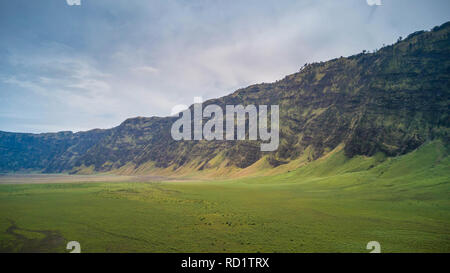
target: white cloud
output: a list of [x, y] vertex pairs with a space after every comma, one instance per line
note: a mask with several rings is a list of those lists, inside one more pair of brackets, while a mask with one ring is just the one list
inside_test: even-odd
[[139, 67], [134, 68], [134, 69], [135, 72], [142, 75], [145, 75], [157, 73], [160, 71], [158, 69], [151, 66], [141, 66]]

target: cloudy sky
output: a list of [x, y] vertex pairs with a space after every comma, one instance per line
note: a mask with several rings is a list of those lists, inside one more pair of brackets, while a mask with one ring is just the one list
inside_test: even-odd
[[[303, 64], [358, 53], [364, 49], [372, 50], [393, 42], [400, 36], [404, 37], [417, 30], [426, 30], [450, 20], [450, 0], [381, 0], [381, 6], [367, 4], [367, 0], [274, 0], [270, 1], [256, 0], [166, 0], [154, 1], [132, 0], [81, 0], [81, 5], [69, 6], [65, 0], [0, 0], [0, 130], [20, 132], [51, 132], [63, 130], [75, 131], [116, 126], [126, 118], [138, 116], [167, 116], [176, 104], [192, 104], [194, 95], [207, 99], [226, 95], [241, 87], [256, 83], [274, 81], [297, 71]], [[380, 2], [372, 0], [368, 3]]]

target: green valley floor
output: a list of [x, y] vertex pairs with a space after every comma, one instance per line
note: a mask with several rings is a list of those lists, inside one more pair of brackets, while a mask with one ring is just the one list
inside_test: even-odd
[[81, 245], [81, 252], [370, 252], [366, 248], [368, 241], [379, 241], [382, 252], [450, 252], [450, 162], [447, 149], [439, 140], [427, 144], [413, 152], [399, 157], [389, 158], [383, 156], [346, 158], [342, 152], [335, 153], [326, 158], [312, 162], [294, 171], [267, 177], [251, 177], [235, 179], [202, 181], [158, 181], [148, 182], [127, 180], [111, 182], [105, 181], [64, 183], [16, 184], [0, 184], [0, 252], [68, 252], [65, 245], [70, 241], [78, 241]]

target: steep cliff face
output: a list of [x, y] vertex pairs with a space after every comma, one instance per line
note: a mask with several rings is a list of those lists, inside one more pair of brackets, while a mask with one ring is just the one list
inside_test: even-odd
[[75, 133], [69, 132], [50, 133], [40, 134], [31, 134], [0, 132], [0, 171], [4, 172], [30, 170], [35, 170], [56, 172], [60, 172], [70, 169], [74, 166], [76, 159], [87, 152], [93, 145], [97, 143], [109, 133], [107, 130], [96, 129], [91, 131]]
[[[347, 157], [358, 155], [372, 155], [379, 152], [394, 156], [412, 151], [428, 140], [439, 138], [449, 144], [450, 58], [450, 22], [427, 32], [416, 32], [403, 40], [372, 53], [363, 53], [346, 58], [341, 58], [305, 66], [300, 71], [274, 83], [253, 85], [239, 90], [230, 95], [205, 102], [202, 107], [212, 104], [273, 105], [278, 103], [280, 110], [280, 145], [277, 151], [268, 153], [268, 162], [274, 166], [286, 163], [301, 156], [307, 151], [312, 161], [343, 143]], [[107, 130], [96, 130], [75, 134], [67, 132], [41, 135], [0, 133], [0, 171], [14, 171], [22, 169], [35, 169], [50, 172], [68, 171], [81, 166], [93, 166], [96, 171], [106, 171], [119, 168], [129, 163], [137, 167], [150, 161], [157, 167], [178, 167], [194, 163], [198, 169], [211, 167], [211, 160], [219, 158], [228, 164], [241, 168], [250, 166], [264, 155], [258, 141], [174, 141], [170, 135], [170, 128], [176, 117], [129, 118], [117, 127]]]

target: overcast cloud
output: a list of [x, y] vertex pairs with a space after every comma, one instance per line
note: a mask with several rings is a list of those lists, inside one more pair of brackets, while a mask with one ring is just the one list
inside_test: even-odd
[[65, 0], [1, 0], [0, 6], [0, 131], [41, 132], [68, 130], [73, 131], [114, 127], [130, 116], [167, 116], [176, 104], [192, 104], [194, 95], [207, 99], [226, 95], [241, 87], [256, 83], [274, 81], [297, 71], [304, 64], [358, 53], [365, 49], [372, 50], [394, 42], [397, 38], [418, 30], [428, 30], [450, 19], [450, 1], [381, 0], [382, 6], [369, 6], [365, 0], [252, 1], [248, 0], [158, 1], [126, 0], [82, 0], [80, 5], [69, 6]]

